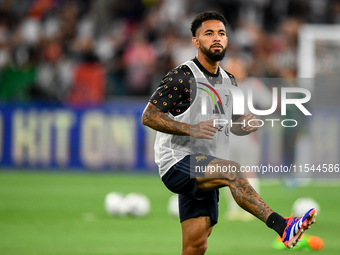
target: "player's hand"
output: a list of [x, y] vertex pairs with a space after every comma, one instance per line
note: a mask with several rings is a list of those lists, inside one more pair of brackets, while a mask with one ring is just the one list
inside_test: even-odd
[[212, 139], [214, 135], [217, 131], [218, 130], [218, 126], [216, 124], [214, 127], [214, 119], [212, 119], [210, 120], [201, 122], [195, 125], [191, 125], [190, 130], [190, 136], [201, 139]]
[[[242, 130], [247, 132], [249, 133], [257, 131], [259, 124], [259, 123], [254, 115], [248, 114], [249, 115], [244, 115], [244, 118], [243, 118], [245, 125], [242, 124], [241, 127]], [[250, 126], [249, 124], [250, 122]]]

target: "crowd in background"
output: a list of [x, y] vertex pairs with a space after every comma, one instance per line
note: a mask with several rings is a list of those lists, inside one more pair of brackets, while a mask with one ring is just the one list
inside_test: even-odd
[[217, 10], [224, 14], [228, 22], [227, 33], [229, 40], [226, 58], [235, 55], [241, 56], [247, 64], [248, 75], [259, 77], [296, 77], [297, 34], [301, 25], [307, 23], [325, 23], [329, 24], [340, 23], [340, 0], [170, 0], [0, 0], [0, 101], [19, 101], [42, 100], [77, 103], [97, 103], [116, 96], [149, 96], [167, 72], [179, 64], [195, 56], [196, 49], [192, 46], [190, 28], [191, 22], [198, 13], [207, 10]]

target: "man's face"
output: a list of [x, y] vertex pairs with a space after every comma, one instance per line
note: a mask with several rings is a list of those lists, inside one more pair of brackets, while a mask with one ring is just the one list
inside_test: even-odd
[[226, 30], [224, 25], [221, 21], [217, 20], [209, 20], [203, 22], [200, 28], [197, 29], [196, 33], [196, 37], [193, 38], [195, 46], [212, 61], [218, 61], [222, 60], [225, 54], [228, 41], [226, 34]]

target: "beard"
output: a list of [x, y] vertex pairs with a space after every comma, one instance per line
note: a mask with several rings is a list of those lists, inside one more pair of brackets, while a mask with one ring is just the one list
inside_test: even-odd
[[211, 60], [217, 62], [217, 61], [221, 61], [224, 57], [226, 52], [226, 48], [223, 48], [222, 51], [217, 51], [217, 49], [214, 53], [212, 50], [206, 48], [202, 45], [200, 45], [200, 50]]

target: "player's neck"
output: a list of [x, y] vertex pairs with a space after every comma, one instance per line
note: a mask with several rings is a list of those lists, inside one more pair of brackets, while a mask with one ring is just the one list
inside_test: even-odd
[[198, 51], [197, 58], [197, 59], [204, 68], [209, 72], [213, 74], [215, 74], [217, 73], [219, 69], [219, 65], [220, 61], [213, 61], [205, 56], [205, 55], [199, 52]]

